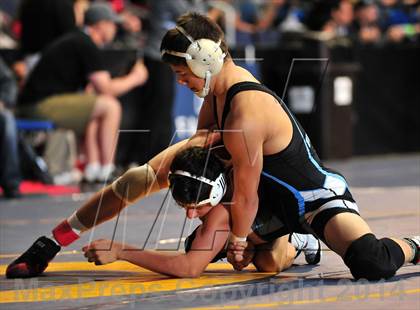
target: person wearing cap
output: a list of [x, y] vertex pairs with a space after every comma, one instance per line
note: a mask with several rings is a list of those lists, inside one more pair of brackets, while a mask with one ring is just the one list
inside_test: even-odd
[[[43, 51], [41, 59], [29, 76], [18, 99], [19, 113], [24, 117], [46, 119], [51, 120], [56, 127], [70, 129], [84, 136], [84, 144], [87, 160], [87, 165], [85, 169], [85, 179], [90, 182], [105, 180], [114, 169], [112, 154], [115, 146], [121, 115], [121, 108], [117, 97], [146, 81], [148, 76], [147, 70], [143, 64], [137, 62], [126, 76], [111, 79], [110, 75], [101, 59], [100, 49], [105, 46], [113, 40], [116, 32], [116, 24], [121, 20], [106, 3], [93, 3], [85, 13], [85, 25], [82, 30], [69, 33], [56, 40]], [[93, 92], [83, 91], [89, 83]]]

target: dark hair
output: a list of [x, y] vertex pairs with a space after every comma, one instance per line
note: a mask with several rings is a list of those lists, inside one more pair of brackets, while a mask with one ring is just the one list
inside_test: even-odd
[[[177, 153], [171, 164], [170, 169], [171, 172], [178, 170], [186, 171], [195, 176], [202, 176], [213, 181], [222, 173], [226, 170], [225, 169], [223, 162], [209, 150], [202, 147], [190, 147]], [[186, 176], [170, 174], [169, 176], [170, 188], [174, 199], [180, 204], [189, 204], [209, 198], [211, 187], [210, 185]]]
[[[195, 40], [205, 38], [217, 42], [221, 39], [221, 50], [228, 55], [228, 48], [224, 39], [224, 34], [220, 27], [214, 22], [204, 15], [194, 12], [189, 12], [177, 18], [177, 26], [181, 27]], [[167, 50], [181, 52], [185, 52], [191, 43], [186, 37], [175, 28], [174, 28], [167, 31], [167, 32], [162, 40], [160, 51]], [[166, 53], [162, 56], [162, 60], [167, 63], [175, 65], [187, 65], [185, 58], [172, 55]]]

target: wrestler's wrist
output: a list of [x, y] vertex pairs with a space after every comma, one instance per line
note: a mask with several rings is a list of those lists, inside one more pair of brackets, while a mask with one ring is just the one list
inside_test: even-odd
[[232, 231], [229, 236], [229, 243], [245, 242], [247, 241], [247, 237], [245, 236], [246, 237], [242, 237], [236, 236]]

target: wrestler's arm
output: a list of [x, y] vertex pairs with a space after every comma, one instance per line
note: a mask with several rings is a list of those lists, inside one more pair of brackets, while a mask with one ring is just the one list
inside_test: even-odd
[[231, 210], [232, 220], [232, 232], [235, 236], [242, 237], [246, 237], [250, 231], [258, 209], [258, 188], [260, 177], [262, 171], [263, 153], [263, 140], [261, 130], [256, 122], [245, 117], [239, 117], [236, 121], [234, 117], [227, 128], [229, 131], [224, 132], [224, 140], [225, 146], [232, 157], [234, 188]]
[[176, 153], [182, 149], [193, 145], [200, 146], [213, 145], [220, 137], [220, 133], [211, 133], [207, 129], [214, 126], [214, 120], [212, 113], [211, 101], [209, 97], [205, 99], [199, 114], [197, 131], [191, 138], [183, 140], [175, 144], [170, 146], [155, 156], [146, 164], [129, 170], [125, 173], [112, 184], [107, 186], [102, 190], [93, 195], [77, 212], [77, 216], [81, 223], [88, 229], [112, 218], [118, 214], [124, 207], [160, 190], [169, 187], [168, 176], [170, 165]]
[[228, 212], [217, 212], [210, 217], [206, 219], [197, 231], [196, 236], [192, 244], [191, 250], [187, 253], [180, 254], [179, 252], [171, 253], [159, 251], [145, 250], [139, 249], [134, 247], [113, 242], [109, 240], [97, 240], [93, 242], [88, 246], [82, 247], [89, 262], [94, 262], [98, 265], [110, 263], [116, 260], [124, 260], [155, 272], [177, 277], [196, 277], [200, 276], [210, 262], [224, 246], [226, 242], [228, 234]]
[[213, 115], [212, 102], [209, 95], [204, 100], [198, 116], [198, 120], [196, 132], [189, 138], [170, 146], [151, 159], [148, 163], [154, 170], [156, 174], [157, 180], [161, 189], [169, 186], [167, 177], [169, 172], [170, 165], [174, 157], [181, 149], [193, 146], [210, 146], [220, 140], [220, 133], [211, 132], [211, 129], [215, 129], [215, 121]]

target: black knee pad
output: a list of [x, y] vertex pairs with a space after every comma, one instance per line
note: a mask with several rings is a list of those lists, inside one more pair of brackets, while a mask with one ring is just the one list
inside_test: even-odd
[[354, 241], [349, 247], [345, 255], [344, 260], [345, 264], [349, 267], [352, 274], [355, 279], [364, 278], [370, 280], [378, 280], [384, 278], [389, 278], [395, 275], [395, 272], [404, 264], [404, 254], [400, 246], [394, 241], [388, 238], [384, 238], [379, 240], [372, 234], [369, 233]]

